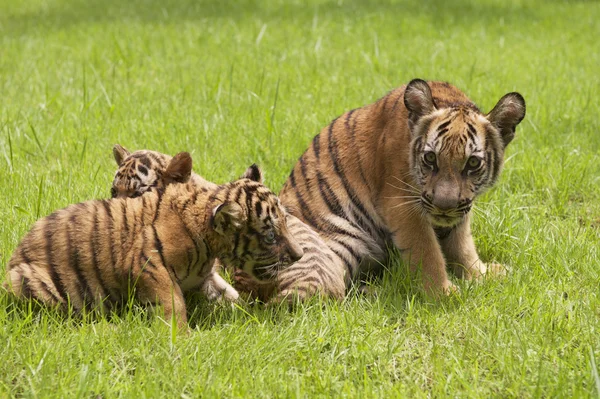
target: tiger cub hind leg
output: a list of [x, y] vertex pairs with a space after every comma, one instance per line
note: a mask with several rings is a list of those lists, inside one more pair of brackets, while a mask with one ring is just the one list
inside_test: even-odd
[[187, 314], [185, 302], [182, 291], [179, 285], [173, 282], [168, 272], [166, 267], [155, 268], [152, 274], [141, 273], [136, 282], [135, 291], [136, 298], [140, 303], [148, 305], [158, 305], [162, 307], [164, 311], [164, 318], [167, 323], [171, 323], [174, 317], [179, 332], [188, 332], [187, 318]]
[[276, 302], [294, 302], [298, 300], [302, 301], [313, 296], [319, 296], [342, 300], [345, 295], [348, 277], [344, 262], [337, 256], [314, 230], [295, 216], [287, 215], [289, 230], [303, 248], [304, 256], [298, 261], [287, 268], [281, 270], [277, 277], [277, 287], [275, 295], [271, 301]]

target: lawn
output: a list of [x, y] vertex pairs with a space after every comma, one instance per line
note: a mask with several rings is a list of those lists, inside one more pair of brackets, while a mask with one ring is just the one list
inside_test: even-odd
[[192, 154], [197, 172], [218, 183], [237, 177], [254, 161], [264, 168], [267, 185], [277, 191], [314, 135], [340, 113], [371, 102], [416, 77], [449, 81], [462, 89], [486, 112], [506, 92], [519, 91], [527, 100], [527, 114], [507, 152], [507, 163], [497, 186], [480, 199], [474, 218], [474, 235], [482, 258], [511, 265], [508, 278], [476, 285], [460, 282], [461, 294], [439, 301], [426, 298], [398, 260], [392, 260], [383, 279], [374, 282], [370, 296], [351, 293], [343, 303], [312, 301], [293, 310], [241, 304], [233, 308], [209, 304], [194, 296], [188, 301], [193, 331], [188, 337], [173, 336], [166, 323], [133, 306], [119, 316], [78, 320], [15, 303], [0, 292], [0, 397], [445, 397], [597, 397], [600, 393], [600, 172], [600, 3], [593, 1], [523, 0], [339, 1], [71, 0], [0, 0], [0, 281], [12, 251], [35, 220], [71, 203], [108, 196], [115, 166], [110, 149], [115, 142], [131, 149], [149, 148], [173, 154], [185, 150]]

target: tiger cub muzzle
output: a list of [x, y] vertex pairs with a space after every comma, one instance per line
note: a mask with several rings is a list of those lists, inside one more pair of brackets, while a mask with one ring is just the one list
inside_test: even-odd
[[267, 237], [267, 245], [270, 246], [274, 256], [263, 260], [254, 264], [248, 272], [259, 281], [271, 280], [275, 278], [280, 271], [301, 259], [303, 257], [304, 253], [303, 249], [293, 237], [289, 233], [287, 237], [283, 236], [269, 240]]
[[471, 209], [473, 202], [473, 196], [463, 196], [460, 185], [453, 182], [444, 181], [439, 183], [430, 189], [425, 189], [421, 194], [421, 205], [426, 212], [432, 224], [445, 227], [450, 227], [458, 224]]

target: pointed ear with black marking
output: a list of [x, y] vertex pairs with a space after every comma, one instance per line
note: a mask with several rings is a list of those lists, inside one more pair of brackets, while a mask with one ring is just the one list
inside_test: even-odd
[[185, 152], [180, 152], [174, 156], [167, 167], [163, 177], [166, 185], [172, 183], [184, 183], [188, 181], [191, 175], [192, 171], [192, 159], [189, 153]]
[[505, 147], [512, 141], [515, 135], [516, 126], [522, 121], [526, 113], [526, 107], [524, 98], [518, 93], [513, 92], [505, 95], [501, 98], [492, 110], [486, 116], [490, 123], [499, 130]]
[[113, 147], [113, 155], [116, 162], [119, 167], [122, 163], [125, 158], [130, 155], [130, 152], [122, 146], [116, 143]]
[[432, 95], [431, 90], [427, 82], [421, 79], [413, 79], [407, 86], [404, 93], [404, 104], [409, 113], [409, 126], [411, 131], [420, 118], [429, 114], [436, 110], [436, 107]]
[[221, 235], [231, 234], [241, 226], [244, 221], [244, 217], [242, 209], [237, 203], [222, 203], [215, 207], [212, 212], [212, 227], [214, 231]]
[[244, 173], [240, 178], [246, 178], [256, 182], [262, 183], [263, 181], [263, 177], [262, 172], [259, 167], [255, 164], [252, 164]]

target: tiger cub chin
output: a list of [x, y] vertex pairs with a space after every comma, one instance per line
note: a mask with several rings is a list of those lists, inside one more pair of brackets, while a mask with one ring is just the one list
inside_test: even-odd
[[[269, 280], [278, 273], [277, 268], [289, 265], [303, 256], [302, 249], [288, 231], [285, 211], [275, 194], [259, 182], [261, 171], [253, 164], [239, 180], [210, 189], [198, 187], [192, 183], [168, 185], [165, 189], [134, 198], [89, 201], [69, 206], [37, 221], [18, 246], [8, 265], [8, 289], [18, 297], [35, 299], [47, 305], [78, 311], [90, 307], [109, 308], [123, 303], [130, 297], [143, 304], [157, 304], [163, 307], [167, 320], [174, 315], [182, 328], [188, 323], [183, 293], [198, 289], [212, 273], [213, 259], [218, 257], [260, 280]], [[189, 178], [192, 166], [191, 158], [188, 153], [179, 153], [170, 162], [165, 171], [166, 177], [176, 179]]]

